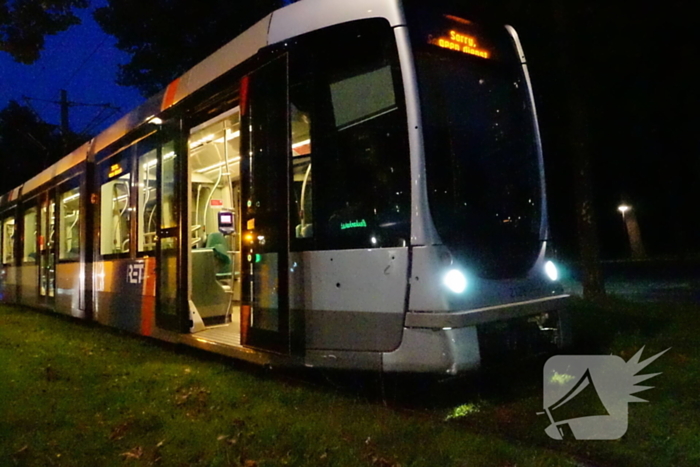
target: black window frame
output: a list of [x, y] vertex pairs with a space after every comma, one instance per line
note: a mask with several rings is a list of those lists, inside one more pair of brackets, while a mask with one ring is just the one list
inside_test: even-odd
[[[310, 134], [311, 144], [311, 175], [314, 197], [312, 201], [313, 235], [309, 238], [298, 238], [295, 234], [295, 199], [292, 163], [290, 160], [290, 251], [359, 249], [408, 246], [410, 239], [411, 173], [406, 102], [395, 31], [385, 18], [371, 18], [339, 24], [297, 37], [289, 45], [290, 69], [289, 96], [298, 87], [311, 98], [311, 102], [307, 104], [311, 122]], [[353, 199], [349, 189], [341, 196], [335, 195], [339, 182], [344, 183], [346, 166], [339, 170], [335, 162], [352, 153], [347, 143], [343, 148], [344, 138], [356, 143], [355, 149], [369, 151], [379, 149], [379, 157], [372, 161], [377, 168], [391, 166], [398, 174], [386, 187], [399, 187], [390, 193], [398, 193], [400, 218], [393, 230], [385, 228], [378, 229], [379, 222], [374, 228], [387, 237], [383, 242], [380, 237], [374, 245], [370, 240], [381, 236], [373, 236], [364, 231], [352, 235], [333, 233], [331, 217], [339, 210], [339, 198]], [[336, 127], [331, 86], [341, 80], [379, 70], [389, 66], [392, 78], [394, 105], [390, 110], [364, 116], [357, 121], [348, 122]], [[336, 55], [336, 64], [348, 61], [348, 55], [338, 52], [343, 40], [360, 40], [361, 35], [383, 39], [372, 43], [374, 56], [356, 69], [343, 68], [329, 69], [327, 64], [329, 56]], [[380, 153], [383, 142], [378, 138], [372, 139], [371, 131], [380, 131], [391, 127], [397, 140], [393, 145], [393, 150]], [[355, 59], [365, 59], [360, 49], [350, 48], [358, 51]], [[385, 127], [380, 126], [383, 120], [394, 120]], [[356, 161], [352, 168], [359, 170], [360, 162]], [[333, 208], [330, 201], [334, 195], [337, 199]], [[372, 184], [369, 189], [378, 191], [378, 186]], [[356, 132], [355, 138], [348, 136], [351, 132]], [[355, 193], [356, 201], [363, 196]], [[328, 174], [336, 174], [331, 180]], [[366, 224], [370, 226], [372, 221], [368, 219]]]
[[[134, 165], [133, 148], [134, 142], [116, 151], [96, 163], [95, 175], [96, 181], [96, 190], [98, 201], [94, 206], [96, 222], [95, 227], [100, 234], [96, 246], [96, 254], [100, 257], [106, 260], [124, 258], [131, 258], [134, 251], [133, 244], [134, 217], [133, 213], [135, 197], [135, 191], [133, 190], [134, 178]], [[128, 235], [129, 247], [128, 251], [113, 253], [102, 253], [102, 247], [103, 236], [102, 229], [103, 225], [102, 206], [103, 201], [102, 192], [102, 187], [110, 181], [119, 176], [120, 174], [110, 178], [109, 174], [112, 167], [121, 162], [126, 163], [126, 168], [122, 173], [128, 171], [129, 176], [128, 183], [129, 188], [128, 199], [129, 224], [128, 231]]]
[[[85, 194], [81, 174], [76, 174], [69, 178], [62, 181], [56, 185], [56, 200], [58, 216], [56, 234], [56, 241], [58, 245], [56, 259], [59, 264], [65, 263], [80, 262], [83, 252], [84, 244], [83, 233], [85, 228], [84, 224], [87, 220], [83, 208]], [[78, 231], [78, 256], [73, 258], [61, 258], [61, 243], [63, 240], [62, 220], [64, 219], [61, 206], [62, 200], [61, 196], [66, 192], [77, 189], [80, 196], [78, 204], [78, 214], [79, 218]]]
[[[0, 265], [3, 267], [10, 267], [19, 265], [18, 245], [19, 241], [19, 234], [18, 212], [19, 210], [17, 204], [3, 211], [0, 215], [0, 241], [2, 242], [0, 245]], [[5, 254], [5, 237], [4, 225], [6, 220], [12, 218], [15, 220], [15, 226], [12, 241], [12, 245], [13, 257], [11, 262], [4, 262]]]
[[[19, 214], [20, 226], [20, 237], [18, 250], [19, 254], [18, 261], [20, 266], [24, 266], [39, 265], [39, 255], [40, 217], [41, 206], [39, 194], [35, 194], [25, 200], [23, 199], [20, 204]], [[33, 208], [35, 211], [35, 225], [36, 233], [34, 237], [34, 261], [25, 261], [26, 228], [25, 221], [26, 212]]]

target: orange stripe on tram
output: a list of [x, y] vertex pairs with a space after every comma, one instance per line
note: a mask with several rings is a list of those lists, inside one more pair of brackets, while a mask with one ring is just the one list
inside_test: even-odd
[[180, 82], [180, 78], [177, 78], [168, 85], [162, 102], [161, 111], [165, 110], [174, 104], [176, 95]]
[[141, 322], [141, 334], [147, 336], [151, 336], [155, 320], [155, 285], [156, 283], [155, 258], [146, 258], [145, 263], [145, 270], [146, 272], [143, 284], [142, 297]]

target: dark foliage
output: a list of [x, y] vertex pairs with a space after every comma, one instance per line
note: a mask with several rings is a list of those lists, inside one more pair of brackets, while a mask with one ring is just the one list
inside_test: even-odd
[[0, 0], [0, 50], [8, 53], [18, 62], [28, 64], [32, 63], [38, 59], [43, 48], [46, 35], [52, 35], [64, 31], [70, 27], [81, 22], [75, 14], [76, 9], [88, 7], [88, 0]]
[[55, 162], [82, 142], [76, 135], [70, 134], [65, 142], [58, 126], [46, 123], [29, 108], [21, 105], [12, 100], [7, 107], [0, 111], [0, 165], [2, 169], [0, 173], [0, 193], [4, 193], [18, 186]]
[[122, 85], [135, 87], [145, 96], [149, 96], [162, 89], [171, 81], [232, 39], [237, 35], [283, 3], [279, 0], [237, 1], [215, 0], [204, 2], [194, 2], [183, 0], [154, 0], [145, 2], [140, 0], [109, 0], [108, 6], [97, 9], [94, 17], [103, 30], [117, 38], [117, 47], [131, 55], [130, 62], [121, 66], [117, 80]]

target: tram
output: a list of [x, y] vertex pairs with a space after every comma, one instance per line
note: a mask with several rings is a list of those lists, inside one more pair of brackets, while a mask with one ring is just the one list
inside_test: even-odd
[[549, 238], [542, 152], [528, 69], [514, 28], [474, 22], [459, 12], [429, 8], [414, 0], [304, 0], [274, 11], [83, 146], [0, 198], [0, 298], [3, 302], [42, 308], [163, 340], [185, 344], [261, 364], [403, 372], [455, 374], [477, 368], [489, 352], [510, 346], [531, 331], [559, 344], [566, 343], [566, 295], [558, 281]]

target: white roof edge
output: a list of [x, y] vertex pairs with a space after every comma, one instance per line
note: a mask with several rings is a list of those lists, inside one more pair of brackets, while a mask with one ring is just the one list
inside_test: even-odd
[[173, 105], [217, 78], [256, 54], [262, 48], [268, 44], [268, 32], [273, 13], [271, 13], [219, 49], [180, 77], [172, 102], [163, 103], [165, 108]]
[[65, 172], [79, 164], [86, 159], [90, 144], [90, 142], [86, 142], [78, 148], [49, 167], [27, 181], [21, 186], [23, 194], [30, 192], [59, 175]]
[[381, 17], [386, 18], [393, 27], [405, 24], [404, 14], [399, 0], [304, 0], [285, 7], [272, 13], [272, 18], [268, 38], [268, 44], [274, 44], [308, 32], [348, 21]]

